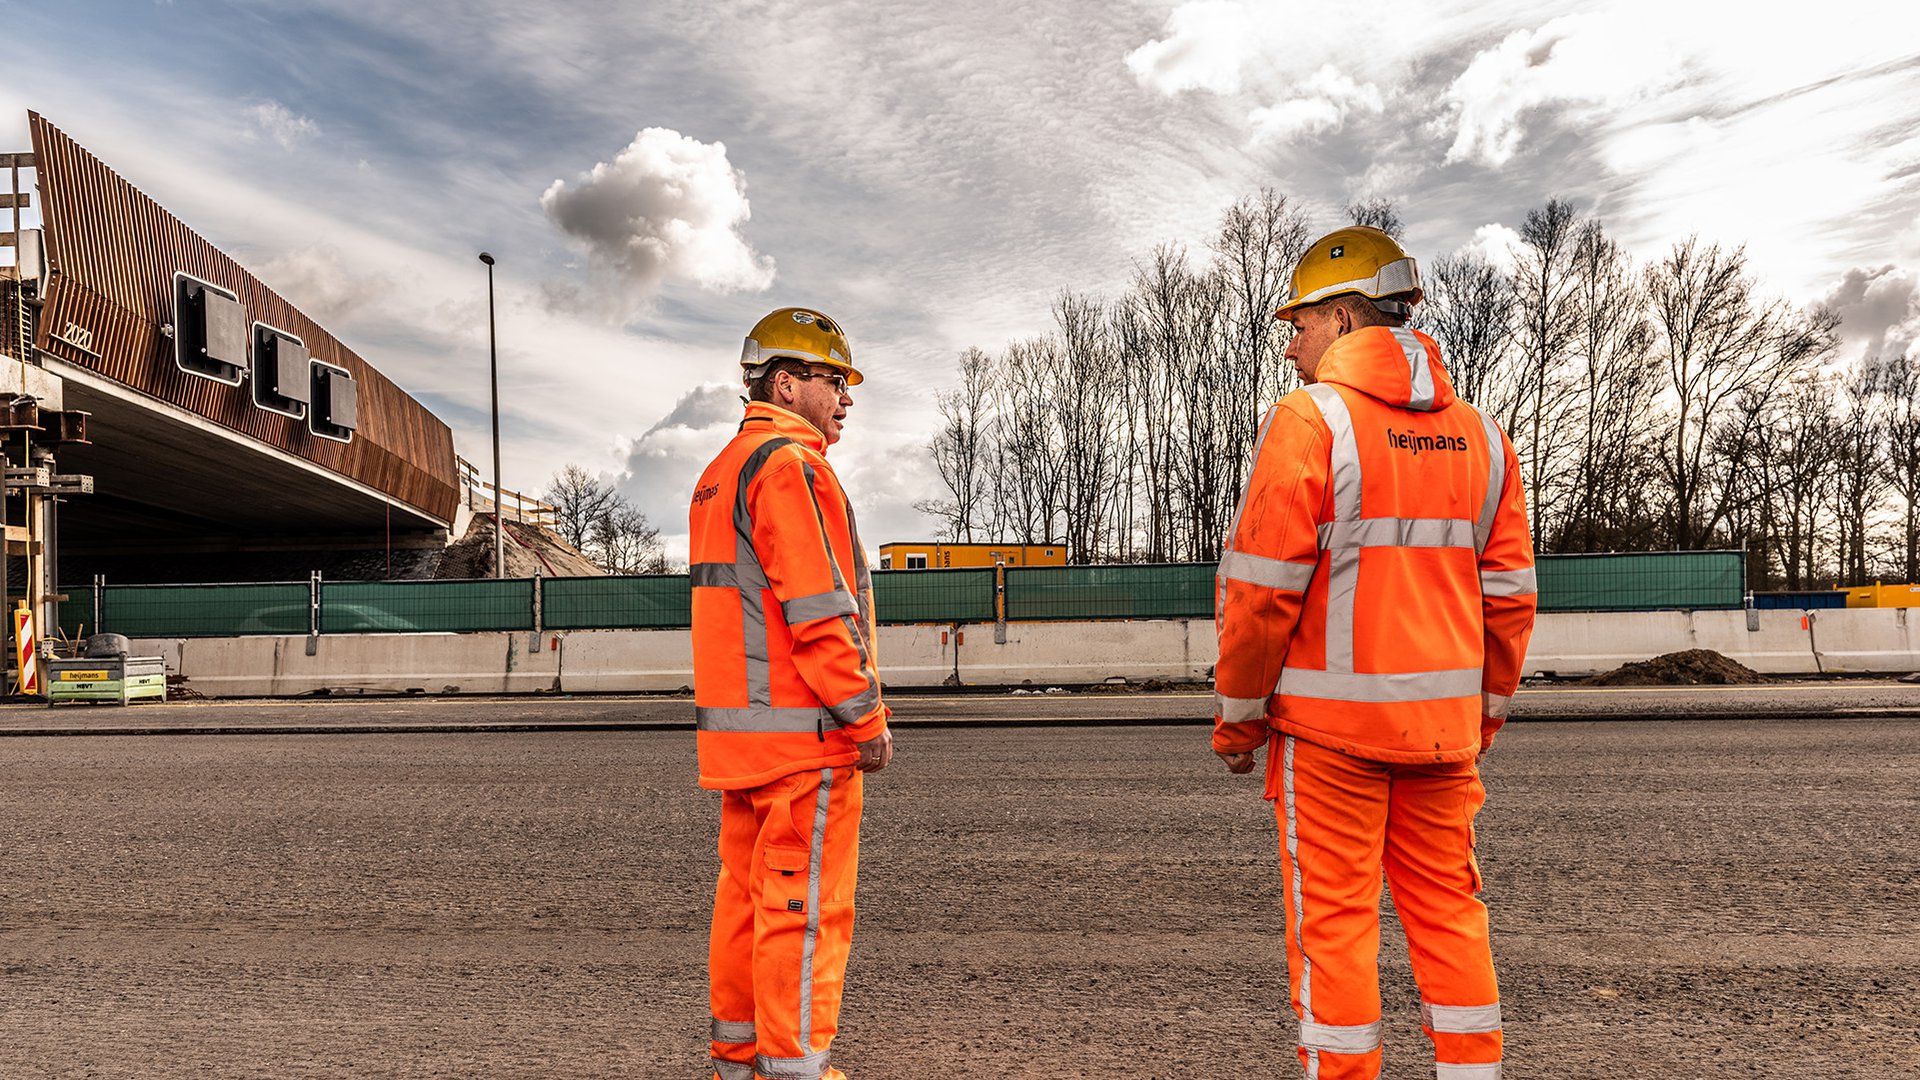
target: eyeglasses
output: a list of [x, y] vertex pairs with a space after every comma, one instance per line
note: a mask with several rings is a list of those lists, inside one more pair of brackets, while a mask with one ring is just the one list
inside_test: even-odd
[[794, 372], [793, 377], [806, 380], [828, 380], [835, 391], [836, 395], [846, 395], [848, 391], [848, 383], [845, 376], [836, 373], [808, 372]]

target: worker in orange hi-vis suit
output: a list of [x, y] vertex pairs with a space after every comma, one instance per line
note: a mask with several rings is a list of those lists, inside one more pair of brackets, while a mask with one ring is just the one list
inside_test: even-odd
[[701, 476], [692, 496], [690, 550], [699, 783], [722, 792], [718, 875], [710, 941], [711, 1060], [716, 1080], [845, 1080], [831, 1062], [853, 922], [863, 774], [887, 767], [893, 750], [876, 662], [871, 579], [851, 508], [824, 454], [839, 437], [859, 374], [842, 328], [817, 310], [784, 307], [760, 320], [747, 339], [741, 362], [749, 399], [738, 433]]
[[1354, 227], [1336, 231], [1311, 246], [1295, 269], [1289, 299], [1275, 314], [1295, 329], [1286, 354], [1307, 385], [1273, 405], [1261, 427], [1252, 472], [1218, 568], [1215, 750], [1235, 774], [1251, 771], [1258, 748], [1268, 748], [1266, 793], [1279, 820], [1291, 998], [1299, 1019], [1298, 1054], [1308, 1076], [1320, 1080], [1372, 1080], [1381, 1073], [1381, 1005], [1377, 965], [1382, 873], [1404, 928], [1440, 1080], [1499, 1080], [1502, 1051], [1501, 1009], [1474, 846], [1473, 818], [1485, 799], [1476, 764], [1490, 746], [1517, 686], [1535, 611], [1533, 555], [1514, 449], [1492, 420], [1455, 396], [1434, 340], [1403, 325], [1422, 296], [1415, 262], [1380, 229]]

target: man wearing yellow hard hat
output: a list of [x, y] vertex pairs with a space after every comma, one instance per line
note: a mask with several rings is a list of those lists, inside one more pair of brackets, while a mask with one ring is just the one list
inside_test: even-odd
[[1385, 231], [1355, 225], [1313, 243], [1295, 268], [1290, 295], [1275, 314], [1295, 329], [1286, 354], [1306, 384], [1271, 408], [1262, 426], [1254, 466], [1217, 572], [1218, 659], [1213, 747], [1233, 773], [1250, 772], [1261, 747], [1267, 750], [1266, 789], [1278, 821], [1292, 1002], [1299, 1019], [1298, 1056], [1308, 1076], [1324, 1080], [1371, 1080], [1380, 1075], [1379, 911], [1383, 873], [1404, 929], [1441, 1080], [1499, 1080], [1503, 1039], [1500, 1002], [1473, 844], [1473, 818], [1486, 797], [1475, 765], [1500, 727], [1518, 682], [1535, 611], [1533, 556], [1515, 450], [1493, 421], [1456, 397], [1434, 339], [1405, 325], [1423, 296], [1416, 263]]
[[853, 924], [863, 775], [886, 767], [893, 753], [877, 665], [871, 578], [851, 508], [826, 454], [840, 438], [855, 386], [863, 382], [840, 324], [813, 308], [781, 308], [760, 319], [745, 341], [739, 365], [749, 401], [738, 433], [698, 479], [690, 507], [690, 565], [699, 784], [722, 792], [718, 874], [710, 942], [711, 1060], [716, 1080], [845, 1080], [830, 1063]]

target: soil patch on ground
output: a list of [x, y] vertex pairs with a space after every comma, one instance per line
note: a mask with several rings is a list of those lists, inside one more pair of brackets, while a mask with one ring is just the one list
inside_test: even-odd
[[1579, 681], [1578, 685], [1609, 686], [1721, 685], [1758, 685], [1770, 683], [1770, 679], [1715, 651], [1702, 649], [1692, 649], [1662, 655], [1647, 661], [1629, 663], [1614, 670]]

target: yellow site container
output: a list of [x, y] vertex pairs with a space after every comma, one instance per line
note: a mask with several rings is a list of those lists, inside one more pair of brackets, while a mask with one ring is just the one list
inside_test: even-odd
[[1066, 565], [1066, 549], [1064, 545], [1040, 545], [968, 543], [898, 542], [881, 545], [881, 569], [937, 569], [970, 567]]
[[1855, 587], [1841, 590], [1847, 592], [1846, 607], [1851, 608], [1905, 608], [1920, 607], [1920, 585], [1906, 584], [1887, 585], [1877, 583], [1871, 586]]

